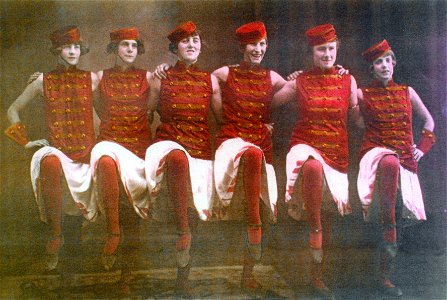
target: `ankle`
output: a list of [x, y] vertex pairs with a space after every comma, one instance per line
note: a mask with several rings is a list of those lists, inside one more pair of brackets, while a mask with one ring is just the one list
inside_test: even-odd
[[247, 231], [248, 239], [249, 243], [252, 244], [256, 245], [261, 243], [262, 237], [262, 230], [261, 225], [250, 225], [247, 227]]
[[49, 254], [55, 254], [55, 253], [59, 252], [61, 245], [62, 247], [63, 241], [63, 237], [60, 233], [59, 235], [54, 235], [49, 238], [46, 245], [46, 253]]
[[180, 234], [176, 242], [176, 248], [178, 251], [185, 250], [190, 247], [191, 243], [191, 233], [189, 232], [184, 232]]
[[120, 240], [120, 235], [119, 233], [117, 234], [109, 234], [107, 238], [103, 249], [103, 253], [106, 255], [113, 255], [116, 251], [118, 247]]

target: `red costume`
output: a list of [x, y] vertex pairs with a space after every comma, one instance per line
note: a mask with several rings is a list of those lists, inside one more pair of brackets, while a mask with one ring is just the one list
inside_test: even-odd
[[88, 163], [90, 158], [90, 154], [95, 142], [95, 135], [93, 125], [92, 84], [90, 72], [77, 69], [74, 67], [67, 68], [60, 66], [59, 68], [51, 72], [44, 74], [44, 83], [45, 115], [48, 133], [48, 139], [51, 145], [66, 154], [71, 160]]
[[338, 75], [337, 70], [333, 68], [324, 72], [319, 67], [300, 75], [296, 80], [297, 94], [297, 100], [299, 109], [298, 116], [292, 135], [290, 144], [290, 148], [298, 144], [306, 144], [318, 150], [321, 154], [327, 164], [341, 172], [346, 173], [348, 166], [348, 147], [347, 124], [347, 117], [351, 88], [351, 75]]
[[270, 106], [273, 95], [273, 90], [270, 75], [270, 71], [258, 66], [251, 68], [246, 62], [242, 62], [240, 66], [234, 67], [230, 67], [226, 83], [223, 87], [222, 92], [223, 123], [220, 131], [216, 136], [216, 141], [217, 147], [225, 140], [238, 137], [260, 147], [264, 154], [267, 163], [272, 164], [272, 146], [271, 135], [265, 124], [270, 123]]
[[209, 160], [212, 160], [208, 120], [209, 106], [212, 93], [212, 86], [210, 73], [200, 70], [195, 64], [188, 68], [180, 60], [174, 67], [167, 71], [168, 78], [161, 81], [161, 85], [159, 111], [161, 118], [161, 123], [157, 129], [155, 142], [167, 140], [174, 141], [183, 146], [192, 157]]
[[363, 144], [361, 150], [361, 158], [367, 152], [375, 147], [384, 147], [393, 150], [398, 154], [400, 164], [407, 169], [415, 173], [417, 172], [417, 164], [412, 155], [413, 136], [412, 127], [412, 111], [408, 88], [408, 86], [396, 84], [391, 80], [385, 88], [379, 81], [375, 81], [367, 87], [362, 89], [363, 93], [363, 105], [362, 110], [364, 117], [366, 127], [363, 139]]
[[[104, 207], [106, 218], [108, 235], [103, 249], [102, 260], [105, 269], [110, 269], [115, 261], [115, 255], [121, 236], [120, 229], [121, 225], [125, 237], [123, 245], [123, 260], [121, 276], [122, 289], [128, 289], [127, 283], [132, 265], [136, 258], [136, 252], [139, 242], [139, 219], [132, 211], [136, 212], [141, 218], [147, 218], [149, 214], [149, 207], [150, 203], [144, 171], [144, 160], [145, 152], [151, 141], [151, 132], [148, 114], [148, 100], [149, 88], [146, 70], [138, 69], [128, 64], [127, 70], [118, 66], [104, 71], [99, 85], [101, 97], [98, 107], [98, 115], [101, 120], [98, 144], [93, 148], [91, 163], [93, 170], [93, 177], [97, 184], [101, 201]], [[118, 59], [122, 59], [119, 55], [120, 41], [125, 40], [131, 40], [136, 42], [137, 49], [132, 50], [126, 49], [126, 51], [136, 51], [137, 56], [144, 52], [144, 47], [139, 38], [138, 28], [133, 27], [117, 29], [110, 33], [110, 43], [107, 48], [108, 53], [114, 52]], [[126, 205], [120, 205], [120, 181], [124, 188], [130, 207]]]
[[[88, 164], [91, 150], [95, 142], [95, 135], [93, 127], [92, 80], [90, 72], [79, 70], [74, 65], [65, 66], [61, 65], [55, 70], [43, 75], [43, 89], [45, 120], [48, 133], [48, 139], [50, 146], [43, 147], [34, 153], [31, 163], [31, 176], [33, 188], [39, 208], [41, 220], [48, 223], [51, 236], [46, 245], [47, 267], [52, 270], [57, 266], [59, 250], [63, 243], [62, 230], [62, 213], [69, 215], [82, 215], [89, 220], [96, 217], [97, 208], [92, 188], [92, 181], [90, 168]], [[68, 26], [54, 32], [49, 36], [52, 43], [51, 51], [56, 55], [61, 55], [61, 46], [76, 44], [80, 46], [80, 55], [87, 53], [89, 49], [83, 45], [80, 36], [79, 29], [75, 26]], [[24, 125], [19, 122], [8, 128], [5, 133], [20, 144], [25, 146], [28, 142]], [[71, 198], [62, 197], [64, 186], [68, 187]]]
[[112, 141], [121, 145], [131, 151], [140, 158], [144, 158], [145, 152], [151, 141], [151, 134], [148, 117], [147, 99], [149, 90], [146, 75], [147, 71], [133, 68], [128, 70], [123, 71], [118, 67], [105, 70], [100, 83], [101, 101], [99, 111], [99, 116], [101, 120], [100, 131], [98, 141]]
[[[273, 96], [273, 88], [270, 70], [262, 68], [259, 64], [254, 64], [251, 59], [233, 67], [229, 67], [226, 83], [222, 85], [222, 123], [220, 131], [216, 134], [216, 151], [214, 169], [217, 193], [223, 205], [229, 207], [229, 216], [233, 218], [244, 218], [247, 222], [247, 241], [244, 256], [244, 264], [241, 285], [243, 289], [253, 291], [259, 288], [253, 276], [253, 268], [256, 261], [260, 260], [262, 252], [261, 243], [262, 235], [261, 212], [261, 201], [263, 202], [267, 219], [273, 216], [275, 211], [277, 198], [276, 178], [272, 163], [273, 150], [272, 146], [271, 133], [268, 128], [270, 121], [270, 107]], [[262, 22], [252, 22], [241, 26], [235, 31], [242, 48], [247, 51], [248, 44], [257, 44], [261, 47], [265, 47], [263, 40], [267, 38], [266, 28]], [[233, 197], [238, 181], [243, 185], [243, 198], [245, 202], [241, 207], [246, 208], [241, 211], [237, 211], [238, 204], [230, 205], [232, 201], [238, 201], [237, 197]], [[240, 162], [244, 162], [242, 171], [238, 175]]]
[[[362, 89], [363, 98], [362, 109], [366, 128], [361, 149], [361, 158], [357, 185], [361, 202], [363, 206], [365, 219], [370, 220], [368, 212], [372, 201], [376, 184], [379, 198], [381, 211], [380, 218], [383, 228], [383, 243], [380, 255], [380, 278], [382, 287], [386, 293], [395, 296], [402, 296], [402, 291], [391, 283], [390, 277], [394, 267], [397, 252], [395, 211], [397, 191], [400, 183], [403, 205], [402, 217], [425, 219], [425, 213], [422, 195], [417, 174], [417, 162], [413, 155], [412, 108], [409, 87], [395, 83], [391, 80], [375, 80], [367, 87]], [[376, 73], [376, 61], [381, 70], [390, 72], [396, 63], [393, 52], [387, 41], [383, 41], [362, 52], [363, 57], [372, 64]], [[418, 146], [424, 153], [428, 152], [435, 140], [433, 133], [424, 130], [421, 142]]]

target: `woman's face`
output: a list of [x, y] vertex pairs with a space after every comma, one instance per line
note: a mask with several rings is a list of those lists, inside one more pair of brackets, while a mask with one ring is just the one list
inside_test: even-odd
[[318, 67], [324, 70], [324, 69], [328, 69], [332, 68], [335, 63], [337, 55], [337, 41], [333, 41], [335, 42], [330, 42], [325, 44], [314, 46], [313, 47], [313, 58], [314, 66]]
[[61, 51], [60, 55], [61, 59], [67, 63], [69, 65], [75, 66], [78, 64], [81, 52], [81, 48], [80, 45], [76, 44], [69, 44], [61, 46]]
[[247, 62], [254, 64], [260, 64], [266, 52], [267, 48], [267, 43], [266, 39], [263, 39], [255, 43], [251, 43], [246, 45], [243, 51], [244, 58], [244, 61]]
[[375, 78], [381, 81], [388, 81], [392, 79], [393, 74], [394, 70], [394, 66], [393, 59], [391, 54], [380, 57], [373, 62], [373, 74]]
[[183, 39], [178, 43], [177, 48], [177, 55], [180, 60], [185, 62], [191, 64], [196, 62], [201, 51], [201, 40], [199, 35], [193, 35]]
[[133, 40], [121, 40], [118, 45], [117, 52], [118, 57], [125, 63], [127, 64], [131, 64], [135, 61], [138, 54], [137, 43], [137, 41]]

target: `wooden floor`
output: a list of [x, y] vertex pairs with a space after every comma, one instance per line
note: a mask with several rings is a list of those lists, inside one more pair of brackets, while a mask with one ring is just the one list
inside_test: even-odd
[[[100, 221], [83, 228], [80, 243], [76, 241], [76, 236], [70, 236], [70, 232], [66, 232], [66, 241], [59, 268], [51, 272], [45, 272], [42, 260], [45, 241], [44, 234], [36, 239], [36, 243], [25, 245], [9, 245], [3, 249], [0, 299], [57, 299], [61, 292], [58, 279], [69, 270], [73, 275], [72, 285], [67, 294], [76, 299], [110, 299], [119, 298], [116, 288], [121, 261], [120, 256], [114, 269], [109, 272], [104, 272], [99, 262], [102, 239], [103, 225]], [[242, 258], [244, 224], [236, 222], [199, 223], [193, 237], [191, 282], [194, 298], [201, 299], [251, 299], [239, 289]], [[334, 292], [337, 299], [386, 299], [376, 288], [377, 227], [347, 218], [340, 220], [335, 220], [332, 245], [327, 254], [325, 280]], [[261, 264], [257, 266], [255, 274], [263, 286], [263, 293], [258, 298], [271, 299], [315, 299], [307, 284], [309, 280], [308, 274], [309, 260], [307, 253], [307, 226], [303, 223], [289, 223], [272, 225], [264, 235], [264, 254]], [[445, 243], [425, 244], [426, 229], [423, 225], [402, 231], [394, 281], [401, 287], [404, 293], [403, 299], [447, 299]], [[172, 299], [175, 274], [174, 245], [176, 236], [173, 224], [142, 223], [142, 238], [129, 299]]]

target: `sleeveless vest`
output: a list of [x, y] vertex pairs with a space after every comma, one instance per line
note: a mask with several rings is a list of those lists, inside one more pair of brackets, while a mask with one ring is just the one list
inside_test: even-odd
[[61, 66], [55, 70], [48, 73], [44, 74], [43, 79], [44, 106], [46, 123], [50, 145], [60, 150], [73, 160], [85, 163], [89, 163], [91, 150], [95, 143], [95, 136], [93, 124], [92, 88], [91, 73], [87, 71], [83, 71], [73, 67], [66, 68]]
[[298, 112], [298, 117], [291, 137], [290, 148], [297, 144], [306, 144], [318, 150], [327, 164], [341, 172], [346, 173], [348, 168], [348, 136], [347, 132], [348, 110], [351, 88], [351, 75], [338, 75], [334, 68], [324, 71], [318, 68], [303, 73], [296, 79]]
[[412, 152], [413, 139], [412, 126], [412, 110], [409, 93], [408, 86], [396, 84], [391, 80], [385, 88], [379, 81], [375, 81], [367, 87], [362, 89], [363, 95], [362, 111], [365, 122], [365, 130], [361, 152], [361, 157], [371, 149], [375, 147], [384, 147], [394, 151], [399, 155], [400, 163], [407, 169], [413, 172], [417, 173], [417, 162], [413, 159]]
[[230, 67], [227, 81], [222, 90], [222, 103], [223, 123], [219, 132], [216, 137], [217, 147], [227, 139], [240, 137], [246, 141], [255, 144], [261, 148], [268, 163], [272, 164], [273, 149], [272, 145], [271, 134], [265, 125], [270, 123], [270, 107], [273, 95], [273, 88], [270, 73], [270, 71], [259, 66], [252, 68], [246, 63], [242, 62], [240, 66]]
[[148, 116], [148, 99], [149, 87], [146, 76], [146, 70], [132, 68], [124, 71], [117, 67], [104, 71], [100, 84], [101, 101], [99, 112], [99, 116], [101, 120], [99, 141], [110, 141], [119, 144], [132, 152], [140, 158], [144, 158], [146, 149], [151, 144], [151, 131]]
[[167, 71], [167, 78], [161, 81], [160, 100], [158, 111], [161, 117], [161, 123], [157, 129], [156, 134], [156, 141], [171, 140], [176, 142], [184, 147], [192, 157], [210, 160], [212, 159], [211, 148], [211, 140], [208, 122], [208, 116], [210, 101], [212, 94], [212, 86], [210, 73], [200, 70], [195, 64], [187, 68], [185, 64], [181, 62], [177, 62], [175, 66]]

